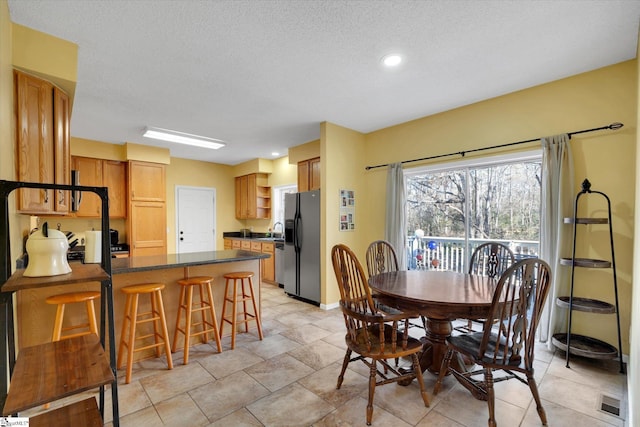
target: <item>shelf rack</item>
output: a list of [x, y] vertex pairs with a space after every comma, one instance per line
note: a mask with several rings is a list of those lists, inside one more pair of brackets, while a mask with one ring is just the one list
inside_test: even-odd
[[[98, 409], [93, 398], [38, 415], [32, 419], [47, 425], [71, 425], [86, 420], [104, 420], [104, 385], [110, 385], [112, 397], [113, 427], [119, 427], [119, 417], [116, 366], [113, 297], [111, 274], [111, 259], [108, 233], [102, 233], [102, 255], [100, 265], [74, 263], [71, 273], [47, 277], [24, 277], [22, 269], [11, 275], [11, 263], [9, 213], [9, 196], [15, 190], [22, 188], [52, 190], [93, 192], [100, 197], [102, 210], [101, 230], [109, 230], [109, 215], [108, 192], [106, 187], [95, 187], [10, 181], [0, 180], [0, 342], [4, 346], [0, 353], [0, 366], [9, 367], [9, 378], [6, 367], [0, 370], [0, 404], [3, 416], [13, 414], [68, 396], [99, 387]], [[92, 281], [101, 282], [100, 327], [99, 341], [95, 336], [83, 336], [21, 349], [20, 354], [16, 361], [13, 303], [13, 292], [25, 289]], [[109, 356], [105, 354], [106, 333], [109, 340]], [[84, 365], [86, 369], [77, 369]]]
[[[574, 207], [574, 217], [564, 218], [564, 224], [573, 224], [573, 245], [571, 258], [561, 258], [560, 265], [571, 266], [570, 296], [561, 296], [556, 299], [556, 306], [568, 308], [568, 327], [566, 333], [557, 333], [553, 335], [552, 342], [557, 348], [566, 351], [566, 367], [569, 367], [571, 354], [589, 358], [602, 359], [614, 359], [619, 357], [620, 373], [624, 373], [624, 366], [622, 358], [622, 350], [617, 282], [611, 213], [611, 203], [609, 198], [605, 193], [591, 189], [591, 184], [586, 178], [582, 184], [582, 189], [576, 196]], [[575, 267], [582, 268], [612, 269], [613, 288], [615, 299], [615, 305], [605, 301], [575, 296]], [[587, 336], [572, 333], [572, 320], [574, 311], [578, 311], [596, 314], [616, 314], [618, 339], [618, 344], [617, 348], [603, 341]], [[605, 260], [576, 257], [577, 225], [608, 225], [609, 231], [611, 255], [611, 260]], [[598, 195], [606, 199], [608, 218], [584, 218], [578, 217], [578, 204], [581, 196], [589, 194]]]

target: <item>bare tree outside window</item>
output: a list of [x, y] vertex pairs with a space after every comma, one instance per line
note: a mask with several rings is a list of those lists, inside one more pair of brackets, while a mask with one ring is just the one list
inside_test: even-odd
[[[443, 171], [407, 174], [407, 227], [411, 247], [407, 250], [411, 267], [462, 270], [468, 254], [478, 245], [487, 241], [500, 241], [511, 246], [517, 256], [523, 257], [537, 254], [539, 243], [541, 180], [541, 164], [539, 159], [476, 167], [471, 166]], [[425, 237], [415, 237], [415, 230], [422, 230]]]

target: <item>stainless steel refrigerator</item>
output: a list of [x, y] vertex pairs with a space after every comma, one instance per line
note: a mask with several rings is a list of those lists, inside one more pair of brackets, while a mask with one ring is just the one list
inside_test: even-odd
[[286, 294], [319, 304], [320, 298], [320, 190], [289, 194], [285, 194], [285, 236], [284, 259], [284, 290]]

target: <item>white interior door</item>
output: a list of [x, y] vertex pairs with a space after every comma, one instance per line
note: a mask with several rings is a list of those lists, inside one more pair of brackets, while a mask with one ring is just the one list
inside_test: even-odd
[[177, 253], [205, 252], [216, 250], [215, 217], [215, 188], [196, 187], [176, 186], [176, 243]]

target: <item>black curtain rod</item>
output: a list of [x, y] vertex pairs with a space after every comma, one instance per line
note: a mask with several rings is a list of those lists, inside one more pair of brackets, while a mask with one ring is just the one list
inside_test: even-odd
[[[401, 164], [429, 160], [458, 155], [463, 157], [468, 153], [481, 151], [505, 147], [538, 141], [542, 138], [532, 139], [509, 143], [480, 148], [450, 153], [415, 159], [402, 161], [400, 162]], [[581, 130], [568, 133], [569, 137], [578, 134], [602, 130], [616, 130], [623, 127], [622, 123], [617, 122], [609, 125], [596, 128]], [[389, 166], [389, 164], [382, 164], [378, 165], [365, 167], [366, 170]]]

